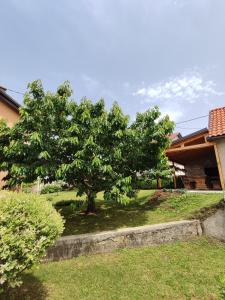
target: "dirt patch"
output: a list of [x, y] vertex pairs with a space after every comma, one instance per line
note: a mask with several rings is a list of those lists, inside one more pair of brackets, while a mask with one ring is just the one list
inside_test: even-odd
[[218, 203], [208, 207], [205, 207], [201, 209], [190, 218], [193, 219], [198, 219], [202, 222], [203, 221], [214, 214], [219, 209], [224, 208], [225, 204], [223, 199]]
[[164, 191], [158, 190], [160, 191], [157, 191], [153, 194], [149, 200], [149, 203], [153, 203], [152, 202], [165, 200], [173, 196], [173, 197], [175, 196], [179, 196], [182, 194], [178, 192], [174, 192]]

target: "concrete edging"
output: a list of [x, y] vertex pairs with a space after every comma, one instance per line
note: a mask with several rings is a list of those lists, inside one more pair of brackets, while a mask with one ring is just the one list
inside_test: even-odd
[[47, 262], [68, 259], [82, 255], [90, 254], [111, 252], [116, 249], [157, 245], [165, 243], [170, 243], [176, 241], [184, 241], [199, 235], [202, 235], [202, 229], [199, 220], [184, 220], [180, 221], [159, 224], [142, 226], [138, 227], [124, 228], [112, 231], [108, 231], [97, 233], [66, 236], [59, 239], [53, 247], [49, 248], [43, 261]]

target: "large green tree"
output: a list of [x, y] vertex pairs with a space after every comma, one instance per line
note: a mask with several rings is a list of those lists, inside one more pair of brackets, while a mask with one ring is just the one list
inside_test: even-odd
[[155, 168], [159, 163], [161, 164], [165, 148], [169, 145], [168, 135], [172, 129], [172, 124], [167, 117], [160, 119], [160, 111], [156, 108], [141, 114], [137, 114], [136, 121], [129, 125], [129, 118], [123, 114], [118, 104], [114, 103], [109, 113], [105, 108], [104, 101], [101, 100], [95, 104], [84, 98], [79, 105], [72, 106], [71, 115], [71, 127], [67, 129], [66, 136], [62, 139], [64, 152], [63, 161], [58, 171], [58, 176], [73, 185], [77, 187], [80, 195], [84, 193], [87, 195], [88, 204], [87, 211], [95, 211], [95, 197], [98, 192], [103, 191], [105, 199], [113, 199], [117, 201], [123, 202], [126, 197], [133, 195], [133, 187], [138, 176], [142, 173]]
[[124, 115], [118, 104], [114, 103], [110, 111], [106, 110], [103, 99], [94, 103], [84, 97], [79, 104], [69, 100], [71, 93], [71, 88], [67, 82], [60, 86], [56, 93], [45, 93], [40, 81], [36, 81], [30, 84], [24, 100], [24, 106], [20, 109], [21, 119], [10, 131], [10, 137], [7, 131], [8, 146], [4, 146], [5, 159], [3, 163], [4, 168], [9, 170], [9, 180], [14, 183], [21, 181], [31, 181], [38, 177], [47, 181], [62, 179], [78, 189], [78, 195], [87, 194], [87, 212], [95, 212], [95, 202], [96, 194], [100, 191], [104, 191], [104, 198], [122, 202], [134, 193], [133, 187], [138, 176], [144, 172], [155, 169], [161, 163], [165, 148], [169, 145], [168, 136], [174, 127], [168, 116], [161, 118], [158, 108], [154, 108], [142, 113], [138, 113], [134, 122], [130, 124], [128, 116]]
[[28, 91], [25, 93], [23, 106], [20, 109], [20, 119], [11, 130], [6, 127], [4, 123], [0, 124], [0, 136], [2, 134], [2, 138], [0, 138], [0, 150], [4, 145], [4, 159], [0, 159], [0, 168], [8, 171], [7, 179], [10, 186], [24, 182], [32, 182], [38, 177], [48, 181], [56, 180], [55, 176], [58, 166], [61, 162], [61, 152], [59, 138], [66, 129], [68, 122], [69, 109], [70, 103], [68, 99], [71, 95], [72, 91], [67, 81], [58, 88], [56, 93], [45, 93], [41, 82], [37, 80], [28, 85]]

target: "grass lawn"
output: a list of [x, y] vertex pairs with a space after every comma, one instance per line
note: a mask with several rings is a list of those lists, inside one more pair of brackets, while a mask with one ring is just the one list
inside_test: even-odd
[[5, 298], [8, 300], [32, 300], [44, 300], [101, 299], [135, 299], [205, 299], [219, 299], [218, 294], [218, 278], [225, 273], [225, 244], [204, 238], [198, 238], [188, 242], [177, 242], [177, 243], [145, 248], [120, 250], [114, 253], [79, 257], [71, 260], [53, 263], [43, 264], [29, 272], [24, 277], [24, 285], [12, 295]]
[[[152, 224], [177, 220], [192, 218], [197, 215], [202, 208], [209, 207], [219, 202], [223, 196], [222, 194], [193, 194], [189, 193], [178, 195], [173, 195], [168, 198], [159, 200], [158, 201], [151, 199], [155, 191], [153, 190], [140, 190], [136, 199], [133, 199], [130, 203], [125, 206], [123, 206], [117, 203], [111, 203], [103, 201], [103, 193], [98, 193], [97, 205], [98, 213], [95, 215], [84, 215], [81, 210], [74, 210], [71, 205], [61, 206], [57, 208], [64, 217], [66, 221], [65, 228], [63, 235], [79, 234], [83, 233], [105, 231], [125, 227], [139, 226], [148, 224]], [[41, 197], [45, 197], [50, 200], [55, 204], [59, 202], [67, 204], [80, 199], [73, 190], [66, 192], [60, 192], [56, 194], [41, 195]]]

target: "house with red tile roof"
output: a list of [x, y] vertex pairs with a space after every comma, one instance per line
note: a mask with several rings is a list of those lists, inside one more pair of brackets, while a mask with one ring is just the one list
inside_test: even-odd
[[[10, 128], [11, 127], [19, 120], [19, 109], [20, 105], [7, 93], [7, 89], [4, 87], [0, 86], [0, 119], [4, 119]], [[0, 190], [4, 183], [2, 179], [3, 179], [7, 173], [3, 172], [0, 172]]]
[[175, 132], [177, 133], [173, 133], [170, 135], [170, 139], [173, 141], [177, 140], [181, 138], [182, 138], [182, 136], [180, 132]]
[[180, 164], [184, 166], [185, 173], [182, 177], [183, 187], [187, 189], [212, 190], [216, 190], [225, 189], [225, 107], [215, 108], [209, 112], [209, 117], [208, 128], [204, 128], [183, 137], [176, 138], [177, 134], [172, 137], [172, 142], [170, 147], [166, 152], [168, 159], [174, 163]]
[[213, 140], [218, 139], [225, 138], [225, 107], [221, 107], [223, 108], [217, 108], [210, 111], [209, 118], [209, 140]]
[[0, 86], [0, 119], [4, 119], [10, 127], [19, 119], [19, 109], [20, 105], [7, 93], [7, 89], [4, 87]]
[[208, 141], [212, 142], [215, 144], [215, 148], [216, 154], [218, 158], [217, 160], [218, 162], [218, 167], [220, 176], [221, 184], [224, 191], [225, 187], [225, 107], [220, 107], [222, 108], [217, 108], [210, 111], [209, 122], [209, 134]]

